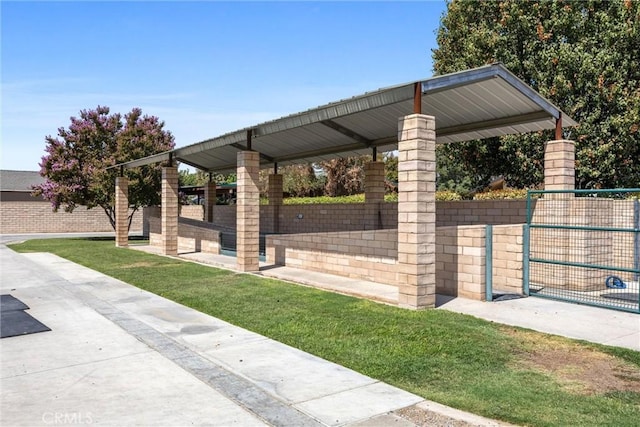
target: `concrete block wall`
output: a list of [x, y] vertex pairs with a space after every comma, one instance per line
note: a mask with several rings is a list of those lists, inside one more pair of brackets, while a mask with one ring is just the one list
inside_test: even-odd
[[[278, 232], [285, 234], [361, 230], [365, 229], [368, 223], [366, 219], [371, 216], [371, 209], [364, 203], [346, 204], [288, 205], [278, 206]], [[467, 201], [436, 202], [436, 226], [491, 224], [523, 224], [526, 220], [526, 200], [475, 200]], [[381, 202], [373, 212], [375, 224], [383, 229], [397, 228], [398, 215], [396, 202]], [[236, 205], [213, 205], [214, 223], [227, 228], [235, 228]], [[260, 205], [261, 231], [271, 233], [275, 226], [272, 216], [275, 210], [268, 205]], [[193, 214], [194, 218], [200, 214]]]
[[[571, 231], [559, 229], [531, 228], [530, 232], [531, 252], [531, 257], [561, 261], [566, 260], [569, 255], [569, 242], [571, 238]], [[541, 224], [558, 225], [565, 224], [568, 218], [569, 201], [561, 199], [544, 199], [537, 202], [532, 219], [532, 224]], [[565, 274], [569, 271], [566, 267], [551, 264], [531, 263], [530, 268], [530, 278], [531, 288], [535, 290], [537, 286], [547, 286], [557, 288], [562, 288], [566, 286]]]
[[484, 301], [486, 281], [485, 277], [486, 259], [485, 241], [486, 233], [486, 227], [482, 225], [477, 226], [443, 227], [438, 227], [436, 231], [436, 291], [441, 294], [462, 297]]
[[493, 238], [492, 283], [493, 291], [522, 294], [523, 276], [523, 225], [518, 224], [516, 225], [505, 225], [493, 226]]
[[[379, 230], [266, 236], [267, 262], [274, 264], [328, 273], [341, 276], [389, 284], [398, 285], [397, 254], [397, 229]], [[485, 226], [462, 226], [460, 227], [437, 227], [436, 232], [436, 292], [444, 295], [461, 296], [477, 300], [485, 300]], [[513, 286], [518, 277], [518, 273], [497, 270], [495, 274], [505, 276], [497, 281]], [[497, 257], [508, 261], [522, 257], [522, 245], [520, 251]], [[504, 226], [505, 232], [498, 231], [498, 235], [510, 236], [516, 234]], [[520, 231], [520, 238], [522, 234], [522, 225], [510, 227]], [[518, 280], [521, 286], [522, 280], [521, 274]]]
[[267, 262], [347, 277], [392, 284], [396, 284], [397, 244], [397, 230], [368, 230], [359, 231], [320, 233], [313, 233], [290, 235], [272, 235], [266, 237], [267, 254]]
[[461, 201], [440, 201], [436, 202], [436, 218], [437, 226], [471, 225], [488, 224], [496, 225], [507, 224], [524, 224], [526, 221], [526, 200], [465, 200]]
[[[362, 203], [348, 204], [295, 205], [280, 205], [277, 210], [278, 224], [277, 232], [285, 234], [361, 230], [365, 229], [366, 223], [364, 219], [368, 213], [366, 204]], [[217, 205], [213, 207], [214, 223], [225, 228], [236, 228], [236, 205]], [[397, 228], [397, 203], [388, 203], [384, 202], [378, 204], [379, 215], [383, 229]], [[260, 205], [260, 226], [262, 232], [273, 232], [276, 228], [272, 217], [274, 210], [272, 205]]]
[[284, 205], [280, 207], [279, 218], [279, 229], [281, 233], [310, 233], [340, 231], [362, 230], [366, 227], [367, 206], [363, 203], [355, 204], [333, 204], [311, 205]]
[[223, 227], [235, 229], [236, 227], [236, 205], [213, 205], [212, 208], [214, 223]]
[[[571, 237], [568, 241], [570, 261], [588, 264], [612, 265], [612, 254], [613, 237], [611, 232], [588, 230], [572, 230]], [[611, 227], [613, 199], [585, 198], [573, 198], [570, 202], [569, 220], [572, 225], [591, 227]], [[578, 268], [570, 275], [566, 276], [566, 282], [568, 287], [575, 290], [586, 291], [602, 289], [608, 276], [612, 273], [606, 270], [587, 268]]]
[[[640, 257], [640, 253], [635, 252], [634, 246], [635, 242], [633, 233], [625, 232], [612, 233], [613, 237], [612, 252], [612, 264], [619, 267], [632, 269], [637, 268], [633, 257]], [[611, 226], [619, 228], [633, 228], [634, 220], [634, 201], [630, 200], [617, 200], [613, 202], [612, 211], [616, 213], [612, 218]], [[637, 280], [632, 273], [618, 273], [619, 277], [626, 281], [633, 281]]]
[[[57, 212], [53, 212], [49, 201], [7, 201], [3, 200], [0, 204], [0, 234], [46, 233], [107, 232], [114, 232], [106, 213], [100, 208], [88, 209], [82, 206], [78, 207], [71, 213], [66, 212], [62, 209]], [[142, 233], [142, 210], [138, 210], [134, 215], [130, 230], [133, 233]]]
[[180, 217], [193, 219], [201, 221], [204, 221], [205, 210], [205, 206], [201, 205], [181, 205], [179, 211]]
[[155, 216], [151, 216], [146, 219], [147, 228], [146, 229], [148, 238], [150, 246], [160, 247], [162, 243], [162, 230], [160, 218]]
[[[182, 218], [178, 222], [178, 252], [201, 252], [215, 254], [220, 254], [220, 231], [212, 228], [210, 224], [200, 221]], [[160, 247], [162, 244], [162, 238], [161, 221], [159, 217], [148, 217], [149, 231], [149, 237], [150, 245]]]
[[161, 210], [159, 206], [151, 206], [143, 208], [143, 230], [142, 235], [148, 238], [150, 235], [150, 221], [149, 223], [150, 218], [160, 218], [161, 214]]

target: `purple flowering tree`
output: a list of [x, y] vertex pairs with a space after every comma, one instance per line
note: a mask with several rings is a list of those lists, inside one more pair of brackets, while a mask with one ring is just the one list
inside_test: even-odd
[[[80, 110], [80, 118], [72, 117], [69, 129], [59, 128], [57, 137], [46, 136], [46, 155], [42, 157], [40, 174], [46, 179], [44, 184], [34, 187], [34, 195], [43, 197], [51, 202], [54, 212], [61, 208], [70, 213], [78, 206], [85, 206], [89, 208], [100, 207], [104, 210], [115, 230], [115, 179], [119, 172], [115, 169], [105, 169], [110, 166], [169, 150], [174, 148], [174, 137], [170, 132], [163, 129], [164, 123], [154, 116], [142, 115], [142, 109], [135, 108], [123, 117], [119, 114], [109, 114], [109, 108], [99, 106], [94, 110]], [[160, 204], [161, 172], [160, 165], [148, 165], [124, 171], [129, 180], [130, 226], [133, 215], [140, 207]]]

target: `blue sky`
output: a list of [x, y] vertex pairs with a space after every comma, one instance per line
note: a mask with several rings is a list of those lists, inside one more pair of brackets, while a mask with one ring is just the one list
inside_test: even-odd
[[0, 156], [0, 169], [38, 170], [47, 135], [56, 135], [58, 127], [68, 127], [71, 116], [77, 116], [80, 110], [106, 105], [114, 112], [125, 113], [139, 106], [145, 114], [158, 116], [173, 134], [179, 147], [258, 123], [380, 88], [432, 76], [431, 49], [436, 48], [436, 33], [441, 15], [446, 8], [444, 1], [402, 2], [3, 2], [0, 6], [1, 22], [2, 140]]

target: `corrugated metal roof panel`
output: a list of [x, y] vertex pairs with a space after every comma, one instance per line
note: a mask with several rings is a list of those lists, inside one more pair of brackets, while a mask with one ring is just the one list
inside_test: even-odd
[[[215, 171], [235, 168], [236, 152], [246, 148], [247, 132], [252, 131], [252, 148], [260, 152], [264, 164], [275, 162], [283, 165], [299, 162], [312, 162], [336, 156], [370, 153], [372, 145], [387, 150], [396, 148], [398, 119], [413, 113], [414, 85], [419, 84], [422, 89], [422, 112], [436, 117], [437, 143], [447, 143], [555, 128], [556, 119], [562, 114], [564, 127], [578, 124], [498, 63], [475, 69], [381, 89], [236, 131], [192, 145], [173, 150], [171, 154], [177, 159], [206, 170]], [[128, 167], [168, 160], [168, 152], [124, 164]]]

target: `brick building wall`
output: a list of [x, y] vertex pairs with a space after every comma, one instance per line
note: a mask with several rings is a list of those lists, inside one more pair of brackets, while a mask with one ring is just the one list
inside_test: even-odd
[[[65, 212], [61, 209], [57, 212], [53, 212], [49, 201], [7, 201], [4, 197], [0, 204], [0, 233], [5, 234], [40, 233], [92, 232], [111, 232], [113, 229], [105, 212], [99, 207], [91, 209], [82, 206], [78, 207], [71, 213]], [[134, 216], [129, 232], [142, 233], [142, 213], [140, 209]]]

